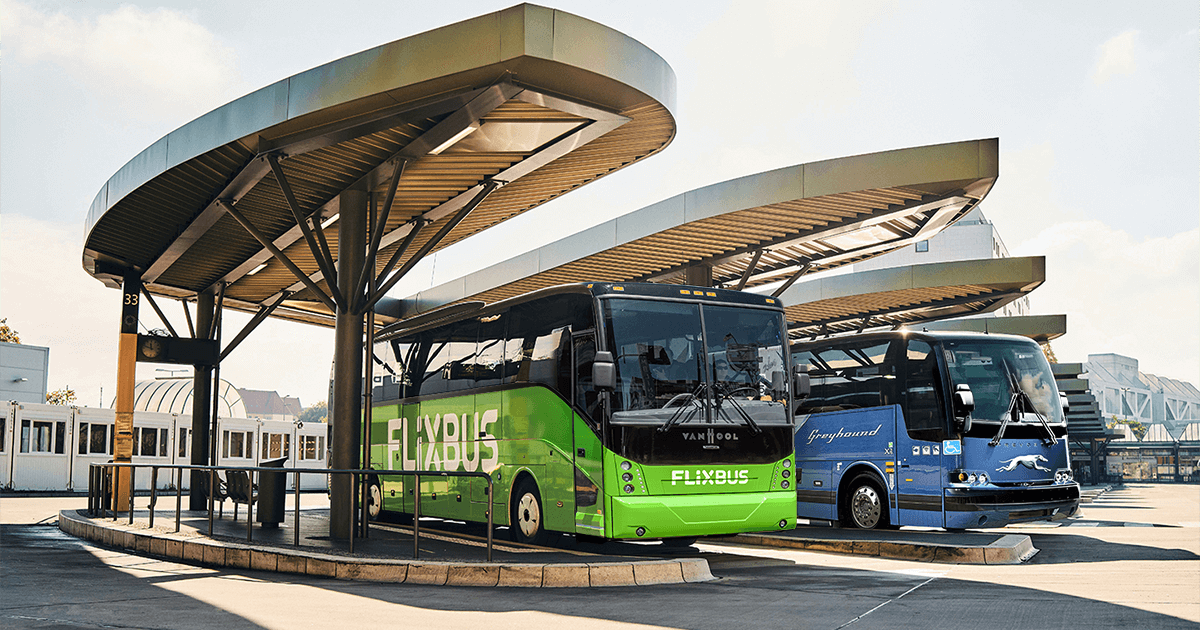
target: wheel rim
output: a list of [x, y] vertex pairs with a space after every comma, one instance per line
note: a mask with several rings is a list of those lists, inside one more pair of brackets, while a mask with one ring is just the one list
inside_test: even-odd
[[537, 534], [540, 528], [540, 511], [536, 497], [531, 493], [524, 493], [520, 499], [517, 508], [518, 525], [521, 532], [525, 537], [530, 538]]
[[382, 492], [380, 487], [376, 484], [370, 484], [368, 488], [368, 514], [370, 518], [374, 518], [378, 517], [381, 511], [382, 501]]
[[878, 493], [872, 486], [860, 486], [855, 491], [851, 499], [851, 512], [855, 523], [859, 528], [869, 529], [874, 527], [878, 524], [881, 514], [881, 505]]

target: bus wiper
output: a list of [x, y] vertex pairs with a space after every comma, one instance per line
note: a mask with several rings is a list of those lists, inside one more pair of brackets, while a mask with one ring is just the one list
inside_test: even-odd
[[718, 396], [715, 401], [715, 412], [719, 417], [720, 411], [721, 401], [726, 400], [730, 402], [744, 421], [746, 425], [750, 427], [753, 433], [757, 434], [762, 432], [761, 428], [741, 406], [732, 395], [733, 392], [725, 392], [723, 391], [718, 393]]
[[1042, 438], [1042, 442], [1047, 445], [1056, 445], [1058, 440], [1044, 415], [1039, 411], [1031, 398], [1022, 388], [1013, 370], [1005, 359], [1002, 363], [1009, 381], [1012, 395], [1008, 409], [1004, 415], [997, 435], [988, 443], [991, 447], [999, 444], [1011, 419], [1018, 419], [1025, 407], [1031, 409], [1047, 432], [1049, 438]]
[[[701, 393], [706, 387], [705, 383], [700, 383], [694, 391], [690, 394], [685, 394], [689, 397], [663, 425], [657, 428], [657, 432], [662, 433], [690, 418], [696, 410], [703, 408], [701, 404], [697, 403]], [[693, 412], [685, 417], [682, 413], [690, 408]]]

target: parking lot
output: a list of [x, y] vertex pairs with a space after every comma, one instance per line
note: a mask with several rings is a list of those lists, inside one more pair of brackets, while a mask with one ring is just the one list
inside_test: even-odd
[[1194, 485], [1131, 485], [1114, 489], [1084, 507], [1082, 516], [1060, 524], [1036, 524], [1008, 530], [1030, 535], [1040, 552], [1023, 565], [952, 565], [701, 542], [683, 553], [706, 556], [717, 580], [698, 584], [580, 589], [471, 588], [365, 583], [242, 570], [213, 570], [106, 549], [66, 536], [51, 525], [58, 510], [82, 507], [83, 498], [1, 497], [0, 627], [274, 628], [375, 626], [524, 628], [566, 624], [573, 628], [645, 626], [688, 628], [1076, 628], [1080, 627], [1193, 628], [1200, 626], [1200, 493]]

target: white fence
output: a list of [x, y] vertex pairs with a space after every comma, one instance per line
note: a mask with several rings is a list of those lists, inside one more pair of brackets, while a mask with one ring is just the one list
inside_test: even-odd
[[[0, 488], [17, 491], [87, 491], [89, 464], [112, 461], [115, 413], [109, 409], [8, 402], [2, 404], [0, 419]], [[327, 468], [328, 425], [323, 423], [299, 423], [241, 418], [219, 418], [216, 437], [217, 465], [257, 466], [264, 461], [286, 458], [284, 467]], [[192, 417], [162, 413], [138, 412], [134, 414], [133, 464], [190, 464]], [[323, 475], [302, 475], [301, 489], [324, 489], [326, 484]], [[137, 472], [136, 487], [143, 490], [149, 489], [151, 472], [148, 468]], [[157, 484], [161, 490], [175, 487], [170, 471], [160, 471]], [[288, 475], [289, 490], [294, 480]], [[186, 477], [182, 487], [189, 488]]]

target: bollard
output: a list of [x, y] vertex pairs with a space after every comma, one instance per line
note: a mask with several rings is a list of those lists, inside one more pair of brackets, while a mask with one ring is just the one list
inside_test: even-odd
[[300, 484], [301, 476], [298, 471], [294, 473], [295, 478], [294, 485], [294, 545], [298, 547], [300, 539]]
[[177, 498], [176, 507], [175, 532], [180, 532], [181, 510], [183, 468], [176, 468], [176, 482]]
[[152, 466], [152, 470], [150, 484], [150, 497], [148, 509], [149, 513], [148, 523], [148, 527], [153, 528], [154, 526], [154, 512], [156, 505], [156, 494], [157, 476], [158, 466]]
[[129, 474], [130, 479], [129, 486], [129, 499], [128, 503], [129, 515], [128, 525], [133, 525], [134, 521], [134, 495], [135, 489], [136, 467], [130, 464], [129, 469], [130, 473]]

